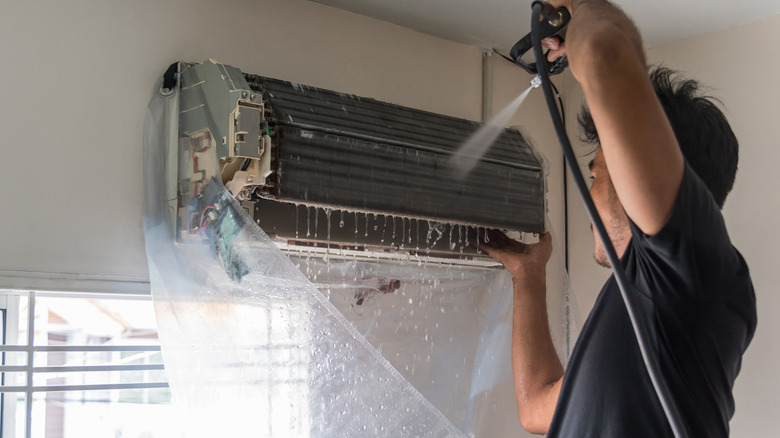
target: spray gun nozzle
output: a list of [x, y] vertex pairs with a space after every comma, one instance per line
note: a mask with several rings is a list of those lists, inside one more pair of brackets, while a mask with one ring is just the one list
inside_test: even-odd
[[536, 75], [530, 82], [530, 86], [533, 88], [538, 88], [542, 83], [541, 75]]

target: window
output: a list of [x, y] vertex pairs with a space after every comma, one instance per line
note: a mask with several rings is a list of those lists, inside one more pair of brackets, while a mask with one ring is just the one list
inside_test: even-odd
[[153, 305], [149, 296], [129, 296], [50, 293], [19, 291], [0, 291], [0, 308], [2, 335], [0, 370], [0, 438], [13, 438], [172, 437], [181, 436], [174, 427], [170, 393], [162, 362]]

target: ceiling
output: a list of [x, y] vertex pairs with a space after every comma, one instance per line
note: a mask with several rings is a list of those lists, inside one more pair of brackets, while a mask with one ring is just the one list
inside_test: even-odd
[[[401, 25], [418, 31], [481, 48], [494, 48], [505, 52], [530, 29], [530, 0], [311, 0], [316, 2]], [[645, 45], [649, 47], [700, 34], [748, 23], [780, 13], [780, 0], [615, 0], [636, 21], [645, 41]]]

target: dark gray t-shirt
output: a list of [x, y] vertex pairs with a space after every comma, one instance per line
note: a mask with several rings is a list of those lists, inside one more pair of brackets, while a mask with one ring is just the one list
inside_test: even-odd
[[[683, 181], [671, 217], [659, 233], [651, 237], [646, 236], [631, 222], [632, 238], [622, 259], [628, 280], [635, 285], [634, 293], [638, 313], [649, 321], [649, 345], [658, 358], [662, 373], [671, 391], [690, 437], [726, 437], [729, 432], [729, 421], [734, 412], [732, 386], [741, 366], [741, 358], [755, 331], [756, 321], [755, 297], [746, 262], [730, 242], [721, 213], [704, 184], [686, 164]], [[604, 286], [574, 348], [562, 385], [548, 437], [654, 437], [673, 436], [646, 370], [615, 278], [611, 277]]]

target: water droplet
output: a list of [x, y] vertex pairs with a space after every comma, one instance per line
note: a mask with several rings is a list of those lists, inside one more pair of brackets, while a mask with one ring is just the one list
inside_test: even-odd
[[318, 224], [319, 212], [317, 208], [318, 207], [314, 207], [314, 236], [316, 240], [318, 233]]
[[299, 236], [299, 205], [295, 204], [295, 236], [297, 240]]
[[311, 216], [310, 207], [306, 207], [307, 213], [307, 228], [306, 237], [310, 237], [311, 236], [310, 229]]
[[392, 231], [391, 244], [394, 244], [396, 235], [396, 221], [394, 217], [390, 220], [392, 220]]

